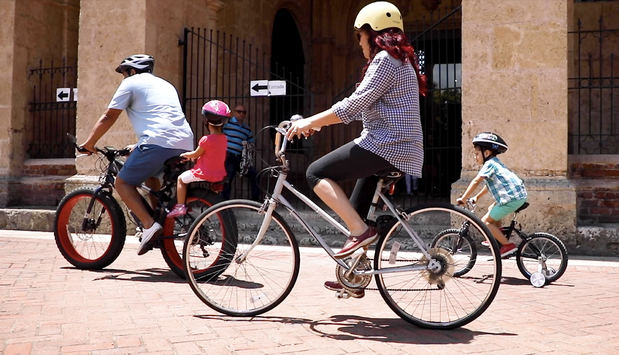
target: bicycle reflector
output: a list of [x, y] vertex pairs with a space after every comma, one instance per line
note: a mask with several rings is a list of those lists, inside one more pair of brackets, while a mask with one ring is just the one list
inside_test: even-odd
[[395, 192], [395, 185], [397, 184], [393, 183], [392, 182], [391, 186], [390, 186], [388, 191], [389, 195], [393, 196]]

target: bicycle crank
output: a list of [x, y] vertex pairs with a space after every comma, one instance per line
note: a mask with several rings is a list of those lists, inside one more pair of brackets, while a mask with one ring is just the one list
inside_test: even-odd
[[348, 265], [348, 269], [338, 265], [336, 267], [336, 277], [338, 281], [347, 290], [351, 290], [365, 288], [370, 282], [372, 277], [371, 274], [363, 275], [354, 274], [353, 270], [358, 271], [367, 271], [372, 269], [371, 262], [367, 257], [364, 249], [362, 253], [356, 253], [351, 257], [344, 261]]

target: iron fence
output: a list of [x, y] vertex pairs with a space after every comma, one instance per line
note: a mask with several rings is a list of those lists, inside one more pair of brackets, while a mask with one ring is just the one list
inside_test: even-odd
[[[29, 143], [27, 151], [29, 158], [67, 158], [74, 157], [74, 148], [66, 144], [66, 132], [75, 135], [76, 105], [73, 94], [73, 90], [76, 86], [77, 80], [77, 64], [68, 62], [64, 57], [59, 65], [52, 59], [47, 67], [41, 59], [38, 66], [29, 70], [29, 79], [32, 86], [32, 97], [29, 103], [30, 120], [27, 125], [28, 139]], [[67, 90], [57, 90], [63, 88]]]
[[[615, 58], [615, 52], [619, 46], [619, 28], [609, 29], [603, 16], [599, 16], [597, 28], [593, 29], [587, 29], [580, 18], [577, 23], [577, 30], [569, 32], [574, 46], [572, 59], [575, 67], [572, 73], [577, 75], [569, 78], [568, 94], [569, 102], [569, 154], [619, 154], [619, 129], [617, 121], [619, 106], [619, 96], [617, 71], [619, 64]], [[617, 22], [616, 17], [612, 17], [611, 21]], [[617, 26], [615, 22], [610, 26]]]
[[[306, 114], [311, 112], [312, 96], [302, 85], [302, 78], [294, 77], [286, 68], [271, 62], [271, 58], [267, 54], [243, 39], [216, 30], [200, 28], [186, 28], [184, 32], [183, 48], [184, 54], [184, 77], [182, 100], [186, 116], [195, 134], [196, 141], [206, 133], [206, 129], [201, 118], [201, 107], [207, 100], [216, 99], [224, 101], [232, 107], [239, 104], [244, 105], [248, 111], [245, 123], [250, 127], [256, 139], [256, 167], [258, 171], [274, 164], [274, 130], [262, 129], [270, 125], [274, 125], [296, 113]], [[291, 146], [289, 153], [292, 166], [289, 180], [301, 187], [305, 186], [304, 173], [313, 156], [310, 142], [299, 142]], [[251, 96], [250, 82], [255, 80], [277, 80], [286, 82], [286, 96]], [[246, 198], [250, 196], [248, 180], [236, 178], [232, 190], [232, 197]], [[263, 189], [268, 190], [268, 173], [260, 180]]]

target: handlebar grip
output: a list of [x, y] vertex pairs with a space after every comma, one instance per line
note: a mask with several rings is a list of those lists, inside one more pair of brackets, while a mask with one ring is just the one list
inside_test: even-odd
[[76, 144], [76, 150], [80, 153], [88, 154], [93, 153], [91, 152], [82, 146], [80, 146]]
[[275, 139], [275, 143], [274, 150], [276, 157], [280, 149], [281, 145], [282, 134], [278, 132], [276, 132]]

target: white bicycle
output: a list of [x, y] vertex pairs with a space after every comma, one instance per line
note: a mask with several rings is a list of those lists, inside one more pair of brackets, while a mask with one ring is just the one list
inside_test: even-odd
[[[183, 249], [183, 259], [186, 270], [203, 269], [202, 265], [214, 265], [214, 258], [226, 258], [225, 262], [217, 262], [219, 270], [197, 276], [188, 271], [187, 279], [194, 293], [212, 309], [231, 316], [254, 316], [269, 311], [282, 302], [292, 290], [299, 272], [300, 256], [298, 243], [290, 227], [278, 211], [282, 210], [290, 213], [318, 243], [335, 263], [335, 275], [344, 288], [337, 296], [346, 299], [355, 289], [377, 290], [392, 310], [403, 319], [420, 327], [438, 329], [448, 329], [465, 325], [480, 316], [492, 302], [498, 290], [501, 278], [501, 263], [496, 242], [482, 222], [470, 212], [449, 204], [434, 204], [430, 206], [420, 206], [404, 211], [395, 206], [387, 196], [402, 175], [399, 171], [380, 176], [373, 197], [373, 202], [366, 219], [367, 223], [375, 225], [380, 235], [374, 251], [361, 249], [342, 261], [334, 258], [334, 252], [322, 237], [282, 195], [284, 189], [293, 194], [347, 237], [350, 233], [346, 228], [288, 182], [289, 163], [286, 157], [287, 140], [283, 139], [291, 121], [284, 121], [276, 127], [275, 155], [279, 164], [269, 168], [276, 181], [272, 193], [261, 203], [248, 200], [233, 200], [217, 203], [198, 216], [188, 232]], [[469, 225], [469, 235], [475, 242], [488, 241], [492, 247], [485, 250], [489, 257], [477, 261], [475, 267], [464, 276], [454, 277], [454, 261], [451, 251], [440, 247], [430, 248], [430, 244], [439, 231], [460, 226], [466, 221]], [[221, 245], [200, 243], [202, 236], [232, 229], [221, 229], [222, 215], [233, 216], [235, 237], [214, 239], [237, 242], [236, 248], [225, 248]], [[387, 207], [387, 214], [377, 207], [380, 202]], [[369, 287], [373, 275], [377, 288]], [[224, 249], [235, 250], [233, 254], [221, 253]]]

